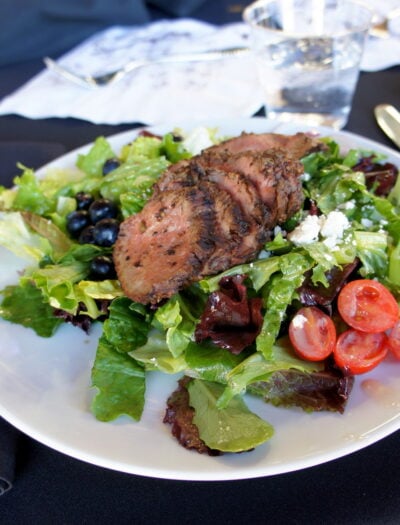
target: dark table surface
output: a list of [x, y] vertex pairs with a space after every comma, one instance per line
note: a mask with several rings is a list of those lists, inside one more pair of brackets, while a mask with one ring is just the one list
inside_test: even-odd
[[[50, 522], [68, 524], [82, 523], [157, 524], [188, 523], [359, 524], [394, 524], [400, 522], [400, 433], [397, 432], [377, 443], [349, 456], [297, 472], [250, 480], [222, 482], [189, 482], [153, 479], [111, 471], [85, 463], [52, 450], [23, 434], [18, 435], [16, 476], [13, 488], [0, 499], [0, 524], [42, 524]], [[11, 115], [0, 117], [0, 184], [10, 184], [18, 161], [35, 168], [65, 152], [92, 141], [98, 135], [110, 135], [132, 128], [136, 123], [119, 126], [102, 126], [71, 119], [30, 120]], [[376, 126], [373, 116], [373, 106], [386, 101], [400, 107], [400, 68], [393, 68], [382, 72], [361, 74], [350, 119], [346, 129], [390, 146], [390, 142]], [[0, 98], [10, 93], [43, 67], [40, 58], [0, 67]], [[239, 19], [237, 4], [225, 2], [207, 2], [194, 13], [196, 17], [218, 23]]]

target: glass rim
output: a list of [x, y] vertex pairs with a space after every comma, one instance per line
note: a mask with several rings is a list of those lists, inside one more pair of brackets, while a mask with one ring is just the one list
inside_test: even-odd
[[366, 5], [355, 0], [347, 0], [340, 2], [340, 7], [349, 6], [357, 7], [367, 15], [367, 19], [364, 21], [358, 22], [351, 28], [344, 28], [340, 30], [334, 31], [308, 32], [308, 31], [297, 32], [276, 28], [271, 28], [260, 25], [260, 21], [266, 18], [261, 16], [256, 20], [253, 14], [257, 8], [259, 9], [273, 3], [282, 3], [283, 0], [257, 0], [250, 4], [243, 10], [242, 17], [243, 21], [252, 29], [261, 30], [272, 34], [285, 36], [288, 38], [302, 38], [306, 37], [310, 38], [333, 37], [345, 36], [350, 34], [366, 32], [370, 29], [373, 16], [373, 11]]

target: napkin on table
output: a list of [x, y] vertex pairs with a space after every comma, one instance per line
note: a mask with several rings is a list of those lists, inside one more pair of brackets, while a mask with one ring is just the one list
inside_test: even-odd
[[[151, 65], [133, 72], [117, 83], [93, 90], [78, 86], [57, 76], [53, 72], [44, 70], [20, 88], [0, 101], [0, 114], [16, 114], [35, 119], [57, 117], [62, 118], [71, 117], [99, 124], [118, 124], [140, 122], [145, 124], [172, 123], [185, 120], [244, 117], [251, 116], [263, 106], [263, 96], [251, 55], [239, 57], [226, 58], [213, 62], [194, 62], [178, 64]], [[238, 23], [216, 26], [191, 19], [178, 19], [171, 21], [164, 20], [143, 26], [114, 26], [96, 34], [59, 59], [59, 63], [77, 73], [86, 74], [105, 73], [122, 66], [132, 59], [154, 59], [167, 54], [205, 51], [213, 49], [241, 46], [249, 46], [249, 29], [244, 23]], [[361, 66], [362, 71], [376, 71], [400, 64], [400, 30], [387, 38], [368, 38]], [[390, 10], [390, 0], [381, 4], [381, 9]]]
[[390, 67], [400, 65], [400, 12], [397, 11], [400, 9], [400, 4], [399, 0], [361, 0], [373, 13], [373, 23], [381, 23], [386, 17], [396, 10], [396, 18], [390, 19], [388, 25], [389, 33], [387, 38], [382, 38], [370, 37], [367, 43], [365, 50], [361, 70], [368, 72], [379, 71]]
[[[0, 114], [16, 113], [31, 118], [72, 117], [96, 123], [115, 124], [139, 122], [151, 124], [191, 119], [224, 118], [249, 116], [255, 113], [264, 103], [253, 62], [247, 57], [231, 57], [211, 62], [196, 62], [147, 66], [128, 75], [118, 83], [94, 90], [76, 85], [57, 76], [46, 69], [0, 103]], [[189, 19], [179, 19], [172, 21], [163, 20], [144, 26], [114, 26], [95, 35], [60, 59], [59, 63], [78, 73], [104, 73], [122, 66], [131, 59], [153, 59], [168, 54], [198, 52], [214, 49], [248, 45], [248, 28], [243, 24], [231, 24], [221, 27]]]

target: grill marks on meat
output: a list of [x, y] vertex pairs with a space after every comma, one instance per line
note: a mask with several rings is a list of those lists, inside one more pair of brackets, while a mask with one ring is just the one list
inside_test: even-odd
[[246, 225], [246, 233], [242, 235], [240, 245], [237, 246], [235, 252], [231, 252], [230, 266], [254, 259], [259, 251], [259, 247], [266, 242], [268, 235], [268, 231], [265, 227], [267, 222], [268, 215], [260, 196], [254, 184], [242, 174], [234, 171], [225, 171], [218, 169], [208, 169], [203, 173], [206, 178], [213, 182], [222, 190], [228, 194], [232, 203], [239, 207]]
[[303, 167], [299, 160], [289, 157], [283, 152], [279, 150], [273, 150], [261, 152], [255, 151], [246, 151], [234, 154], [230, 153], [226, 150], [212, 154], [209, 150], [205, 153], [204, 163], [209, 166], [213, 166], [226, 171], [236, 170], [245, 176], [247, 180], [253, 183], [256, 188], [265, 207], [268, 216], [264, 227], [270, 229], [278, 223], [283, 222], [302, 206], [303, 197], [300, 176], [303, 171]]
[[304, 170], [298, 158], [324, 146], [316, 140], [302, 133], [291, 136], [272, 134], [245, 134], [207, 149], [190, 160], [184, 160], [168, 168], [154, 187], [153, 195], [141, 212], [123, 221], [114, 250], [114, 258], [117, 274], [125, 294], [133, 300], [145, 304], [155, 304], [205, 276], [218, 273], [232, 266], [253, 260], [269, 237], [274, 226], [283, 222], [301, 208], [303, 200], [303, 193], [299, 176]]
[[[204, 165], [197, 158], [191, 162], [183, 161], [181, 168], [172, 170], [168, 169], [155, 187], [155, 195], [168, 189], [178, 190], [180, 188], [194, 185], [199, 186], [205, 181], [214, 183], [218, 188], [221, 195], [226, 194], [225, 199], [229, 196], [229, 203], [236, 211], [236, 215], [241, 217], [240, 226], [241, 243], [235, 247], [235, 252], [230, 254], [230, 266], [254, 259], [259, 250], [259, 246], [267, 240], [268, 234], [266, 227], [268, 220], [268, 212], [262, 201], [259, 193], [254, 183], [243, 174], [238, 172], [216, 168], [210, 168]], [[205, 268], [202, 274], [207, 275], [209, 268]]]
[[174, 191], [165, 191], [155, 199], [151, 199], [140, 213], [130, 217], [122, 223], [114, 251], [114, 262], [121, 285], [127, 296], [140, 303], [156, 303], [174, 293], [196, 278], [200, 274], [206, 260], [211, 256], [215, 249], [214, 230], [216, 213], [210, 193], [204, 189], [189, 187]]
[[205, 263], [199, 275], [208, 275], [219, 272], [221, 268], [227, 268], [234, 265], [232, 256], [236, 251], [242, 240], [249, 233], [249, 226], [245, 219], [238, 203], [231, 199], [228, 193], [222, 190], [218, 185], [211, 181], [200, 181], [197, 189], [203, 191], [208, 192], [210, 205], [215, 211], [214, 234], [214, 250]]
[[220, 153], [226, 151], [233, 154], [249, 150], [254, 151], [264, 151], [278, 149], [286, 152], [293, 158], [299, 159], [315, 151], [319, 151], [327, 147], [317, 138], [301, 132], [291, 135], [286, 135], [274, 133], [266, 133], [262, 134], [248, 133], [243, 132], [240, 136], [220, 143], [207, 149], [210, 154]]

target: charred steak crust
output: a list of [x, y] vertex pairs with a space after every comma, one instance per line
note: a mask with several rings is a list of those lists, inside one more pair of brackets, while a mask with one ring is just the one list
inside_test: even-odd
[[303, 133], [291, 135], [243, 133], [239, 136], [207, 149], [189, 160], [183, 160], [169, 167], [154, 186], [153, 195], [141, 212], [128, 218], [122, 223], [114, 251], [115, 268], [124, 293], [133, 300], [145, 304], [155, 304], [170, 297], [181, 289], [205, 276], [218, 273], [232, 266], [253, 260], [259, 252], [275, 226], [285, 221], [301, 208], [304, 199], [300, 177], [304, 169], [299, 159], [309, 153], [326, 148], [322, 142]]
[[268, 220], [268, 212], [261, 199], [258, 191], [253, 182], [242, 174], [234, 171], [225, 171], [221, 169], [211, 168], [205, 168], [204, 175], [209, 180], [217, 184], [220, 189], [226, 191], [229, 195], [232, 201], [238, 205], [248, 225], [247, 233], [242, 237], [241, 242], [234, 253], [231, 254], [231, 266], [254, 259], [258, 252], [261, 245], [265, 243], [269, 234], [265, 227]]
[[179, 188], [179, 191], [165, 191], [148, 202], [141, 212], [128, 218], [122, 223], [114, 251], [114, 261], [118, 277], [125, 294], [133, 300], [144, 304], [155, 303], [174, 294], [178, 290], [192, 282], [200, 273], [205, 262], [215, 249], [214, 228], [216, 214], [213, 206], [210, 206], [209, 194], [197, 187]]
[[227, 172], [235, 170], [251, 181], [257, 190], [265, 208], [266, 218], [264, 228], [268, 230], [272, 228], [277, 224], [283, 222], [301, 207], [303, 200], [302, 186], [300, 176], [303, 172], [303, 167], [300, 161], [289, 156], [281, 150], [257, 151], [245, 151], [233, 154], [226, 150], [212, 152], [208, 149], [204, 154], [204, 165], [220, 169]]
[[230, 197], [231, 206], [235, 208], [237, 217], [242, 216], [241, 226], [238, 232], [241, 236], [241, 245], [236, 247], [236, 252], [231, 254], [231, 266], [254, 258], [258, 252], [260, 247], [268, 238], [268, 231], [266, 227], [270, 213], [264, 205], [257, 189], [253, 182], [243, 174], [233, 170], [229, 171], [222, 166], [210, 167], [201, 161], [201, 157], [196, 157], [190, 162], [186, 161], [175, 171], [167, 170], [155, 187], [155, 196], [167, 189], [177, 189], [184, 187], [202, 184], [206, 181], [215, 183], [221, 192], [227, 192]]
[[215, 210], [214, 231], [214, 235], [215, 249], [206, 260], [200, 273], [202, 275], [208, 275], [213, 273], [217, 273], [232, 266], [232, 256], [242, 241], [249, 231], [249, 225], [245, 219], [240, 207], [230, 196], [228, 193], [212, 181], [203, 180], [199, 182], [198, 188], [208, 194], [210, 205]]
[[207, 148], [207, 152], [214, 154], [226, 151], [232, 154], [239, 153], [245, 151], [267, 151], [273, 149], [279, 149], [285, 152], [293, 158], [299, 159], [315, 151], [319, 151], [326, 149], [326, 145], [317, 138], [303, 132], [299, 132], [293, 135], [286, 135], [274, 133], [268, 133], [260, 134], [243, 132], [240, 136], [224, 141], [214, 146]]

